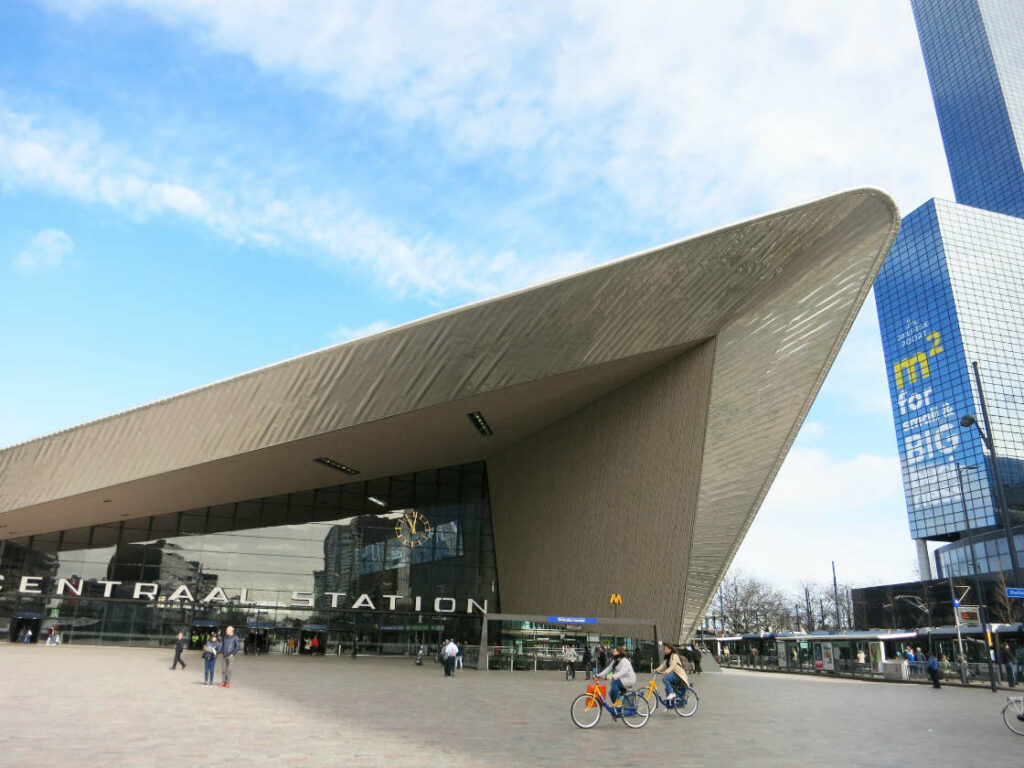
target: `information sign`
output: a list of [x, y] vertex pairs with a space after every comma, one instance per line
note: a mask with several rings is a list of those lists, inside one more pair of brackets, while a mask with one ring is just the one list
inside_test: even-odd
[[547, 621], [551, 623], [570, 624], [597, 624], [597, 618], [579, 617], [553, 616], [549, 616]]

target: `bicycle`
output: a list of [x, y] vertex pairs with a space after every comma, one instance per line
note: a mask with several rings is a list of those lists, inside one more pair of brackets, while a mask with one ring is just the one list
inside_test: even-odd
[[626, 691], [622, 697], [621, 706], [609, 705], [605, 699], [604, 686], [595, 684], [588, 687], [588, 691], [578, 696], [573, 700], [570, 710], [572, 720], [579, 728], [588, 729], [594, 727], [598, 722], [603, 711], [607, 710], [614, 719], [621, 719], [626, 726], [632, 728], [639, 728], [646, 724], [650, 714], [648, 701], [635, 691]]
[[677, 696], [671, 699], [664, 699], [659, 692], [656, 679], [652, 678], [646, 688], [638, 691], [638, 695], [647, 701], [651, 715], [655, 713], [659, 705], [675, 711], [680, 717], [689, 717], [695, 714], [699, 706], [699, 698], [695, 690], [689, 684], [683, 684], [676, 686]]
[[1004, 722], [1011, 731], [1020, 736], [1024, 736], [1024, 697], [1018, 696], [1007, 697], [1007, 703], [1003, 706], [1002, 714]]

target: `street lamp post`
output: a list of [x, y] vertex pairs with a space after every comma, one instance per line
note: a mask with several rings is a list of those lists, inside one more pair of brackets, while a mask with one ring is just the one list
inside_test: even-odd
[[991, 635], [989, 630], [975, 557], [973, 537], [966, 502], [962, 478], [962, 471], [977, 468], [973, 466], [962, 466], [958, 464], [956, 469], [962, 509], [964, 518], [965, 532], [967, 537], [970, 566], [979, 607], [979, 617], [985, 637], [986, 647], [986, 655], [991, 689], [994, 693], [997, 689], [997, 681], [993, 663], [994, 657], [994, 649], [991, 643]]
[[991, 423], [988, 417], [987, 408], [981, 382], [978, 364], [975, 360], [972, 364], [982, 413], [982, 418], [985, 424], [984, 430], [973, 414], [964, 415], [960, 421], [961, 426], [966, 428], [972, 426], [976, 427], [991, 457], [995, 479], [996, 491], [996, 498], [1007, 542], [1015, 587], [1021, 587], [1020, 569], [1009, 518], [1009, 510], [1005, 500], [1002, 478], [996, 451]]
[[963, 642], [961, 630], [959, 607], [960, 603], [955, 591], [952, 576], [949, 577], [950, 590], [957, 636], [957, 640], [959, 655], [958, 666], [961, 678], [961, 682], [965, 685], [969, 683]]

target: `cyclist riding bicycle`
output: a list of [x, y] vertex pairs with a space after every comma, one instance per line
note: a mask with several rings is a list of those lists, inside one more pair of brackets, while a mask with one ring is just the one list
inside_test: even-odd
[[603, 676], [612, 681], [609, 693], [609, 699], [613, 706], [621, 706], [621, 699], [626, 690], [633, 687], [636, 683], [636, 674], [623, 646], [615, 646], [612, 652], [612, 659], [608, 666], [597, 675], [598, 679]]
[[575, 679], [575, 664], [578, 658], [577, 652], [574, 646], [569, 646], [563, 650], [562, 658], [565, 664], [566, 674], [566, 679]]
[[680, 656], [676, 649], [668, 643], [664, 643], [664, 650], [665, 654], [663, 663], [657, 668], [653, 670], [654, 674], [665, 674], [663, 681], [666, 692], [666, 700], [670, 700], [676, 697], [675, 686], [681, 684], [688, 684], [688, 678]]

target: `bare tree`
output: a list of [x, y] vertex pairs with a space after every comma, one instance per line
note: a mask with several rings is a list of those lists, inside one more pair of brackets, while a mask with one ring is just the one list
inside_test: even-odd
[[780, 590], [760, 580], [741, 573], [731, 573], [721, 582], [717, 602], [720, 610], [723, 614], [723, 625], [731, 631], [737, 633], [766, 632], [784, 628], [788, 625], [790, 599]]
[[1006, 591], [1007, 586], [1004, 573], [1001, 571], [996, 574], [994, 589], [989, 588], [989, 605], [992, 616], [990, 620], [1002, 623], [1014, 623], [1014, 606]]

